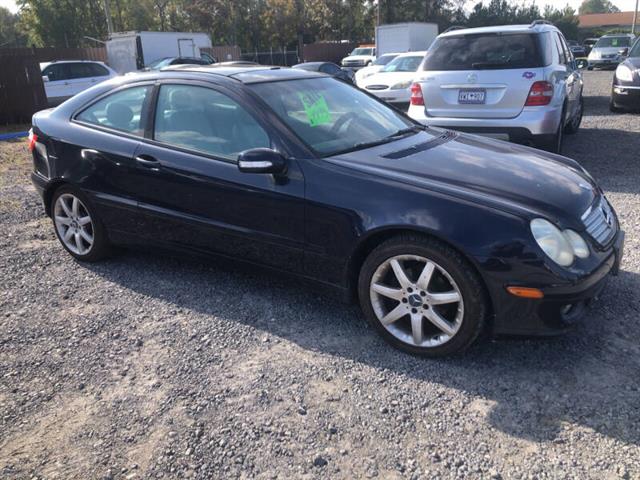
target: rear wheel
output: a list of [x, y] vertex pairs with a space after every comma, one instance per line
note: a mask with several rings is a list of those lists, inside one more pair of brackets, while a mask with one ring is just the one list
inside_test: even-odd
[[52, 218], [56, 234], [63, 247], [76, 259], [89, 262], [98, 261], [109, 253], [109, 242], [102, 224], [86, 196], [78, 190], [68, 186], [63, 186], [54, 193], [52, 200]]
[[484, 327], [488, 304], [482, 283], [475, 271], [461, 255], [446, 245], [430, 238], [414, 235], [402, 235], [383, 243], [370, 254], [364, 263], [359, 276], [359, 297], [361, 306], [368, 320], [390, 344], [409, 353], [433, 357], [447, 355], [462, 351], [474, 342]]
[[578, 131], [582, 121], [584, 109], [584, 101], [581, 95], [579, 102], [578, 109], [575, 114], [571, 120], [565, 128], [565, 133], [570, 134], [574, 134]]
[[[564, 133], [565, 127], [561, 120], [557, 130], [555, 134], [551, 135], [548, 140], [544, 141], [541, 145], [542, 148], [552, 153], [561, 154], [564, 137]], [[561, 118], [564, 119], [564, 111]]]

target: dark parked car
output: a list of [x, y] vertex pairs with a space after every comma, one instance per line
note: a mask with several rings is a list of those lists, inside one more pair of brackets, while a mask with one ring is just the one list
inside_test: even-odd
[[587, 56], [587, 52], [585, 47], [578, 42], [574, 40], [567, 40], [568, 45], [572, 53], [575, 58], [580, 58], [585, 57]]
[[586, 53], [586, 55], [589, 55], [593, 47], [597, 42], [600, 38], [588, 38], [583, 41], [583, 45], [585, 49]]
[[403, 114], [347, 83], [300, 69], [191, 67], [119, 77], [81, 93], [56, 109], [35, 113], [30, 143], [34, 165], [32, 178], [62, 246], [79, 261], [96, 261], [104, 257], [112, 245], [158, 246], [179, 251], [216, 255], [273, 268], [336, 287], [347, 297], [357, 297], [368, 320], [391, 344], [410, 352], [433, 356], [453, 353], [468, 347], [486, 328], [496, 334], [555, 334], [575, 324], [590, 300], [600, 293], [609, 274], [618, 273], [624, 236], [613, 210], [593, 178], [576, 161], [530, 148], [455, 132], [421, 126]]
[[341, 80], [353, 83], [354, 81], [354, 75], [353, 71], [344, 69], [333, 63], [329, 62], [308, 62], [295, 65], [292, 68], [317, 72], [326, 74]]
[[640, 39], [638, 39], [628, 53], [627, 57], [616, 69], [613, 80], [612, 92], [610, 102], [610, 110], [614, 112], [618, 112], [631, 109], [636, 110], [640, 109]]

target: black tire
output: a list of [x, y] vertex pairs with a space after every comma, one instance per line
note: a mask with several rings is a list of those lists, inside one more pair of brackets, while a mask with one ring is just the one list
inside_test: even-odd
[[577, 113], [565, 127], [565, 133], [570, 135], [577, 133], [580, 127], [582, 121], [584, 110], [584, 100], [581, 95], [579, 102], [579, 110]]
[[609, 108], [610, 112], [615, 113], [622, 113], [625, 111], [619, 107], [617, 107], [615, 103], [612, 95], [611, 99], [610, 97]]
[[565, 116], [566, 110], [566, 106], [562, 110], [561, 119], [558, 128], [555, 134], [549, 136], [547, 140], [543, 142], [540, 146], [545, 150], [552, 153], [557, 154], [561, 154], [564, 138], [565, 125], [563, 123]]
[[594, 68], [593, 66], [588, 66], [587, 69], [588, 71], [592, 71]]
[[[109, 242], [106, 230], [103, 225], [88, 197], [80, 190], [69, 185], [63, 185], [56, 190], [52, 196], [50, 207], [52, 221], [55, 233], [64, 249], [76, 259], [85, 262], [96, 262], [108, 256], [111, 251], [111, 246]], [[90, 217], [93, 236], [93, 243], [87, 252], [82, 254], [73, 251], [65, 244], [56, 225], [55, 214], [55, 206], [60, 196], [67, 194], [77, 197], [81, 202], [84, 209]]]
[[[476, 271], [459, 253], [449, 246], [433, 238], [414, 234], [403, 234], [386, 241], [373, 250], [366, 259], [359, 273], [358, 290], [360, 305], [367, 319], [383, 338], [396, 348], [409, 353], [429, 357], [440, 357], [461, 352], [468, 348], [479, 337], [485, 326], [489, 303], [483, 283]], [[461, 324], [457, 332], [444, 343], [436, 346], [423, 347], [408, 343], [396, 338], [381, 322], [375, 312], [370, 294], [370, 288], [373, 276], [380, 265], [397, 255], [414, 255], [428, 259], [444, 269], [455, 282], [460, 292], [464, 308]], [[399, 318], [398, 322], [410, 320], [406, 317]], [[425, 320], [427, 327], [433, 327]]]

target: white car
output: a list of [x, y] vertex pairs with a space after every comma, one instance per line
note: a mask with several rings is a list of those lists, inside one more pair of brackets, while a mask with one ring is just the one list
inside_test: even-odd
[[342, 59], [341, 64], [342, 68], [348, 68], [354, 71], [356, 71], [364, 67], [371, 66], [376, 59], [376, 51], [375, 47], [357, 47], [348, 56]]
[[47, 99], [49, 106], [55, 106], [70, 98], [80, 92], [94, 85], [118, 75], [115, 71], [102, 62], [96, 61], [53, 61], [40, 64]]
[[374, 61], [372, 65], [363, 68], [359, 70], [355, 73], [355, 81], [357, 86], [362, 87], [362, 82], [368, 77], [377, 73], [383, 69], [387, 64], [399, 55], [399, 53], [389, 53], [380, 56]]
[[391, 61], [379, 72], [365, 79], [362, 88], [372, 94], [399, 108], [407, 110], [411, 96], [411, 87], [417, 71], [425, 56], [426, 51], [418, 51], [401, 54]]

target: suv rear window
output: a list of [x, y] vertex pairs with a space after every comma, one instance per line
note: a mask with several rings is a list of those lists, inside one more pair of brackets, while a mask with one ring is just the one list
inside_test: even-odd
[[505, 69], [537, 68], [545, 66], [545, 59], [540, 44], [541, 39], [538, 34], [489, 34], [485, 33], [442, 37], [437, 39], [427, 54], [423, 70], [437, 71], [464, 70]]

